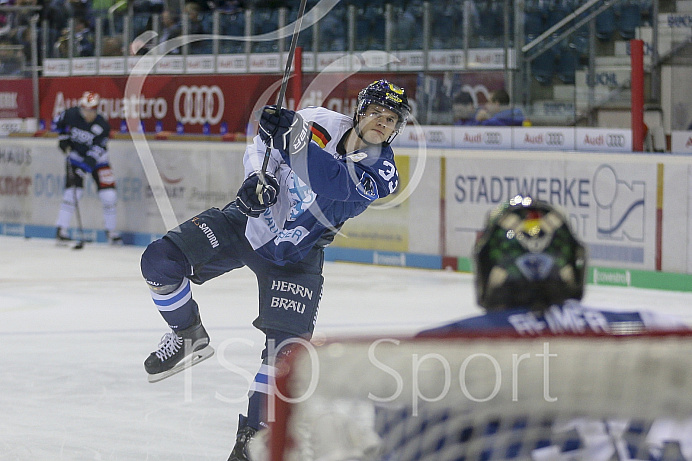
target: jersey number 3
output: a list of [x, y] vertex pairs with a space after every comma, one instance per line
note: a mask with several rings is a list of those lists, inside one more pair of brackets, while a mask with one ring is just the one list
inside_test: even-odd
[[383, 164], [387, 169], [379, 169], [378, 172], [381, 177], [388, 182], [389, 190], [389, 194], [394, 193], [398, 185], [398, 179], [394, 179], [394, 181], [390, 181], [396, 176], [396, 169], [393, 163], [385, 160]]

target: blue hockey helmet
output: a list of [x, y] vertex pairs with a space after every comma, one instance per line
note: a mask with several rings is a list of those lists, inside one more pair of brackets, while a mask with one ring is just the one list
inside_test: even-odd
[[476, 243], [474, 251], [476, 296], [478, 303], [487, 309], [505, 309], [515, 307], [525, 307], [541, 310], [569, 299], [581, 299], [583, 295], [586, 264], [586, 250], [582, 243], [575, 237], [564, 215], [548, 203], [521, 196], [517, 196], [490, 212], [486, 226]]
[[396, 124], [393, 132], [383, 144], [388, 146], [405, 126], [411, 110], [406, 93], [404, 89], [384, 79], [380, 79], [370, 84], [359, 92], [354, 117], [354, 126], [359, 136], [362, 139], [358, 126], [358, 122], [370, 104], [376, 104], [386, 108], [392, 111], [398, 116], [398, 120]]

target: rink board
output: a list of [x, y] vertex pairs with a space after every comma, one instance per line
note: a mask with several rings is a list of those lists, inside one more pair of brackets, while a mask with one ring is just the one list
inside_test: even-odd
[[[692, 245], [690, 241], [692, 158], [684, 155], [545, 151], [506, 151], [397, 147], [396, 152], [401, 181], [397, 194], [378, 202], [356, 219], [348, 220], [326, 257], [379, 264], [439, 268], [444, 266], [468, 270], [473, 244], [490, 208], [520, 192], [563, 207], [578, 236], [589, 246], [592, 266], [644, 271], [692, 273]], [[243, 178], [242, 159], [244, 143], [152, 141], [146, 143], [155, 164], [156, 185], [150, 182], [142, 166], [146, 153], [130, 141], [112, 140], [109, 148], [119, 194], [118, 223], [130, 244], [145, 245], [171, 227], [210, 207], [222, 207], [233, 200]], [[64, 157], [58, 152], [56, 139], [9, 138], [0, 149], [0, 234], [52, 238], [64, 182]], [[103, 240], [101, 209], [94, 181], [88, 180], [80, 207], [85, 227], [94, 240]]]

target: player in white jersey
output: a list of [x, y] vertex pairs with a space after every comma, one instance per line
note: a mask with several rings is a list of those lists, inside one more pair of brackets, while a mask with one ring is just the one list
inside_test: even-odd
[[[240, 415], [236, 442], [229, 461], [248, 460], [247, 445], [257, 430], [265, 426], [264, 405], [279, 361], [284, 353], [280, 346], [293, 338], [309, 339], [314, 329], [323, 282], [322, 272], [324, 247], [330, 243], [345, 221], [360, 214], [373, 202], [394, 192], [398, 184], [398, 175], [390, 143], [405, 125], [410, 109], [405, 90], [385, 80], [377, 80], [360, 91], [354, 116], [346, 116], [323, 108], [311, 107], [295, 112], [268, 106], [261, 113], [259, 134], [247, 148], [243, 160], [246, 178], [234, 201], [221, 210], [214, 208], [204, 211], [149, 245], [142, 256], [141, 267], [155, 304], [172, 331], [164, 336], [158, 348], [144, 363], [151, 382], [163, 379], [212, 355], [208, 334], [202, 325], [197, 304], [192, 297], [190, 282], [199, 284], [245, 265], [255, 273], [259, 288], [259, 316], [252, 324], [267, 336], [261, 366], [250, 389], [247, 416]], [[272, 146], [266, 171], [261, 171], [267, 146]]]

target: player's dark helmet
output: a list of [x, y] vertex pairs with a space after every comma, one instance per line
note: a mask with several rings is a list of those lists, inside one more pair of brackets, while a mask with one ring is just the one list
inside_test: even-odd
[[383, 144], [388, 146], [405, 126], [411, 110], [406, 93], [404, 89], [384, 79], [380, 79], [372, 83], [360, 91], [358, 95], [356, 109], [354, 115], [354, 125], [358, 131], [358, 122], [370, 104], [376, 104], [384, 107], [394, 112], [398, 116], [398, 120], [395, 126], [395, 130]]
[[474, 248], [476, 296], [479, 304], [489, 310], [507, 309], [513, 307], [526, 307], [539, 310], [569, 299], [581, 299], [583, 295], [586, 264], [586, 253], [584, 247], [573, 234], [564, 215], [548, 203], [519, 195], [496, 209], [489, 215], [487, 224]]

